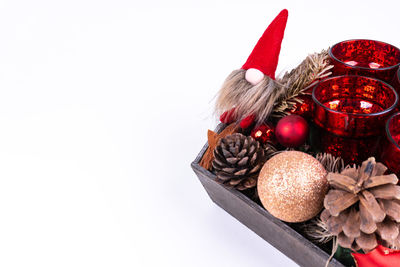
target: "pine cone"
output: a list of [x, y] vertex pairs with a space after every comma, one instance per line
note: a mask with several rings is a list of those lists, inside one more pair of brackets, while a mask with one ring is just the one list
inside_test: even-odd
[[255, 187], [257, 183], [258, 173], [265, 162], [266, 154], [258, 141], [257, 141], [250, 136], [247, 137], [239, 133], [235, 133], [224, 138], [220, 139], [214, 151], [214, 160], [212, 164], [214, 170], [217, 177], [217, 181], [224, 184], [234, 187], [239, 190], [243, 190]]
[[400, 186], [397, 185], [398, 180], [395, 174], [383, 175], [387, 169], [382, 163], [376, 163], [374, 158], [370, 158], [363, 162], [361, 167], [345, 168], [340, 174], [331, 172], [327, 174], [327, 178], [332, 188], [325, 197], [324, 202], [325, 209], [321, 215], [321, 220], [325, 223], [330, 234], [337, 236], [338, 245], [355, 250], [363, 249], [365, 253], [375, 248], [379, 242], [388, 247], [398, 247], [400, 244], [400, 234], [399, 230], [400, 222]]

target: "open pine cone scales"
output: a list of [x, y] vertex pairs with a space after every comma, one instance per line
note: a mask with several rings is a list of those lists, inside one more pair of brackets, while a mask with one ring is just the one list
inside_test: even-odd
[[340, 246], [357, 250], [362, 249], [365, 251], [369, 251], [375, 248], [379, 242], [388, 247], [400, 247], [400, 186], [397, 185], [398, 180], [395, 174], [383, 175], [387, 169], [382, 163], [376, 163], [374, 158], [370, 158], [366, 161], [364, 161], [361, 167], [348, 168], [338, 173], [328, 173], [327, 178], [332, 188], [325, 197], [324, 204], [325, 209], [321, 215], [321, 219], [326, 225], [328, 230], [332, 235], [336, 235]]
[[214, 160], [212, 165], [217, 177], [218, 182], [234, 187], [239, 190], [243, 190], [255, 187], [257, 183], [257, 177], [258, 173], [265, 162], [266, 155], [264, 150], [261, 146], [259, 142], [254, 139], [250, 136], [245, 136], [239, 133], [235, 133], [219, 140], [218, 144], [214, 151]]

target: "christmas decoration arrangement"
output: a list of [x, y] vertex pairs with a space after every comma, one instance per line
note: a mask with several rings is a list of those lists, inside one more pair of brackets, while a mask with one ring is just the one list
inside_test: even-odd
[[213, 174], [213, 179], [222, 186], [239, 191], [250, 198], [276, 218], [294, 227], [301, 223], [303, 229], [300, 233], [316, 245], [328, 247], [333, 256], [346, 266], [400, 266], [400, 187], [397, 182], [400, 171], [400, 127], [399, 98], [400, 86], [397, 75], [400, 71], [400, 50], [394, 46], [380, 41], [356, 39], [342, 42], [318, 53], [308, 55], [301, 64], [281, 77], [275, 75], [281, 44], [288, 19], [288, 11], [283, 9], [267, 28], [242, 67], [232, 72], [226, 79], [217, 95], [215, 111], [224, 127], [220, 132], [208, 131], [208, 147], [200, 162], [201, 166]]

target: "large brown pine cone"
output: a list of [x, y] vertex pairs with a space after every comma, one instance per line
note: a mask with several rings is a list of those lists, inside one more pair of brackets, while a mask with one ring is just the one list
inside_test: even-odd
[[218, 182], [234, 187], [239, 190], [243, 190], [256, 187], [258, 174], [266, 159], [266, 154], [260, 143], [250, 136], [247, 137], [239, 133], [235, 133], [224, 138], [220, 139], [214, 151], [214, 160], [212, 164]]
[[363, 249], [366, 252], [375, 248], [379, 242], [388, 247], [400, 247], [400, 234], [399, 230], [400, 222], [400, 186], [397, 185], [398, 180], [395, 174], [383, 175], [387, 169], [382, 163], [376, 163], [374, 158], [370, 158], [363, 162], [361, 167], [346, 168], [339, 173], [328, 173], [327, 178], [332, 188], [325, 197], [324, 204], [325, 209], [321, 215], [321, 219], [325, 224], [330, 234], [337, 236], [338, 245], [355, 250]]

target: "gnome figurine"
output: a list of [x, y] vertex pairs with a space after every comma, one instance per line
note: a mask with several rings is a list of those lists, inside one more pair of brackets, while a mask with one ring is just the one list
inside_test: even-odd
[[228, 76], [218, 94], [216, 105], [216, 113], [222, 114], [219, 119], [224, 123], [230, 123], [236, 121], [240, 121], [241, 128], [247, 128], [254, 123], [260, 124], [264, 122], [272, 112], [273, 104], [285, 90], [282, 85], [275, 81], [275, 72], [278, 64], [278, 60], [285, 29], [288, 17], [288, 11], [284, 8], [267, 28], [257, 43], [249, 57], [241, 69], [235, 70]]

